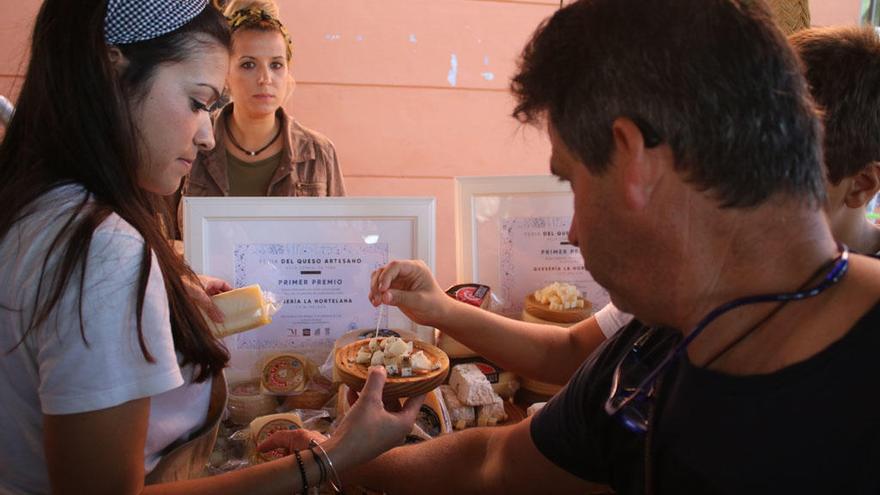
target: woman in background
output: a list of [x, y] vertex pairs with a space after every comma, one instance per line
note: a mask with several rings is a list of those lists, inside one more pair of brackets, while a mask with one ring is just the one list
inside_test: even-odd
[[290, 69], [292, 58], [292, 46], [288, 33], [280, 21], [277, 7], [272, 1], [233, 0], [224, 9], [232, 31], [233, 43], [227, 85], [232, 102], [224, 108], [215, 121], [215, 138], [217, 145], [213, 150], [200, 153], [183, 188], [183, 194], [190, 196], [344, 196], [345, 192], [342, 174], [333, 143], [325, 136], [303, 126], [284, 110], [283, 105], [295, 85]]
[[411, 400], [401, 413], [391, 414], [382, 408], [383, 371], [372, 370], [362, 396], [332, 438], [319, 446], [264, 464], [210, 478], [186, 479], [199, 475], [212, 446], [227, 394], [222, 372], [230, 356], [209, 330], [188, 286], [199, 286], [194, 273], [171, 248], [161, 224], [162, 196], [173, 193], [197, 155], [215, 146], [209, 113], [217, 104], [228, 69], [230, 34], [225, 19], [204, 0], [47, 0], [39, 10], [32, 37], [31, 58], [16, 109], [0, 147], [0, 199], [0, 347], [0, 493], [119, 494], [144, 493], [303, 493], [333, 473], [362, 462], [400, 443], [411, 428], [421, 401]]

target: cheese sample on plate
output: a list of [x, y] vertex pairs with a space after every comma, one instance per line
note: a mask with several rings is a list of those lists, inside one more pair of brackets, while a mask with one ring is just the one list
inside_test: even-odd
[[362, 365], [377, 366], [381, 365], [385, 367], [389, 376], [411, 377], [417, 374], [424, 374], [439, 368], [439, 363], [434, 363], [423, 350], [414, 351], [413, 341], [406, 341], [398, 337], [392, 336], [380, 339], [374, 338], [359, 348], [354, 358], [349, 358], [349, 362], [353, 362]]
[[492, 403], [479, 406], [477, 408], [477, 426], [494, 426], [501, 422], [505, 421], [507, 417], [504, 406], [504, 401], [499, 397], [495, 395], [495, 399]]
[[474, 407], [463, 404], [458, 398], [454, 389], [448, 385], [442, 385], [440, 389], [454, 429], [459, 430], [476, 425], [476, 417]]
[[224, 315], [224, 323], [217, 323], [206, 316], [205, 318], [213, 332], [220, 338], [256, 328], [271, 323], [272, 317], [278, 308], [277, 304], [265, 296], [259, 285], [255, 284], [226, 292], [213, 296], [212, 300]]
[[455, 365], [450, 372], [449, 385], [455, 390], [458, 397], [462, 403], [470, 406], [474, 406], [494, 403], [497, 396], [494, 392], [491, 384], [481, 370], [474, 363]]
[[585, 302], [579, 290], [573, 285], [565, 283], [555, 282], [534, 292], [534, 298], [542, 304], [548, 304], [551, 311], [558, 311], [567, 309], [584, 308]]

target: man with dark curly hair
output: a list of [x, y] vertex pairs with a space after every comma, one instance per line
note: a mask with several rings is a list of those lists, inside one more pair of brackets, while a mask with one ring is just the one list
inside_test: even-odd
[[[518, 103], [513, 115], [522, 122], [546, 126], [552, 146], [551, 171], [573, 187], [574, 211], [569, 239], [582, 250], [586, 267], [609, 292], [615, 305], [637, 317], [587, 359], [564, 389], [534, 416], [513, 426], [469, 430], [387, 453], [345, 479], [392, 493], [586, 493], [600, 482], [620, 494], [685, 494], [878, 493], [880, 482], [875, 470], [880, 458], [880, 395], [871, 393], [880, 365], [873, 352], [880, 344], [880, 261], [853, 253], [835, 241], [823, 210], [826, 201], [821, 126], [796, 57], [763, 2], [751, 0], [580, 0], [561, 9], [540, 27], [525, 49], [511, 86]], [[396, 305], [417, 322], [442, 328], [463, 322], [499, 325], [501, 317], [446, 299], [427, 269], [415, 262], [395, 261], [373, 274], [372, 302]], [[554, 359], [535, 347], [523, 355]]]

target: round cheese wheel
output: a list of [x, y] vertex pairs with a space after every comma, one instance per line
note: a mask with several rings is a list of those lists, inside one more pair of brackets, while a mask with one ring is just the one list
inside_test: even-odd
[[[302, 421], [298, 415], [294, 413], [282, 413], [259, 417], [253, 420], [250, 425], [250, 429], [254, 445], [254, 449], [273, 434], [279, 431], [299, 429], [303, 427]], [[255, 459], [259, 461], [269, 461], [283, 457], [289, 454], [285, 449], [276, 449], [266, 452], [255, 452]]]
[[274, 397], [261, 393], [260, 383], [256, 380], [229, 385], [228, 408], [230, 415], [230, 420], [237, 424], [242, 425], [248, 424], [257, 417], [274, 413], [277, 407], [277, 402]]
[[261, 374], [261, 387], [265, 393], [277, 395], [288, 395], [300, 393], [306, 390], [309, 380], [310, 368], [308, 359], [303, 356], [292, 353], [271, 356], [263, 366]]

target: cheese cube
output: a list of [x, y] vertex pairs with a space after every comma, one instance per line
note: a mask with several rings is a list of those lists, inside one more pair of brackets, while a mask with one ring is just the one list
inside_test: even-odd
[[398, 356], [389, 356], [386, 350], [383, 362], [386, 369], [388, 375], [400, 375], [400, 366], [401, 358]]
[[457, 395], [461, 402], [467, 405], [474, 406], [494, 403], [497, 396], [494, 392], [490, 383], [480, 369], [475, 364], [461, 364], [453, 367], [450, 374], [449, 385], [455, 390]]
[[390, 342], [386, 342], [385, 352], [386, 356], [403, 356], [408, 352], [410, 348], [407, 343], [402, 340], [398, 338], [394, 338], [394, 340]]
[[360, 348], [356, 356], [356, 362], [359, 364], [368, 364], [371, 362], [372, 354], [367, 346], [365, 346]]
[[463, 404], [458, 398], [454, 389], [448, 385], [442, 385], [440, 388], [445, 403], [454, 429], [460, 430], [470, 426], [474, 426], [476, 423], [475, 411], [473, 407]]
[[412, 366], [414, 372], [426, 372], [432, 370], [433, 364], [424, 352], [420, 350], [411, 355], [410, 358]]
[[504, 409], [504, 401], [499, 397], [495, 395], [495, 400], [491, 403], [477, 407], [477, 426], [494, 426], [507, 419], [507, 415]]
[[413, 372], [412, 363], [410, 357], [406, 356], [402, 358], [400, 365], [400, 373], [401, 377], [409, 377], [413, 376]]
[[384, 365], [384, 352], [382, 351], [375, 351], [372, 355], [371, 361], [370, 364], [371, 366], [380, 365]]

